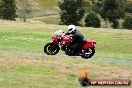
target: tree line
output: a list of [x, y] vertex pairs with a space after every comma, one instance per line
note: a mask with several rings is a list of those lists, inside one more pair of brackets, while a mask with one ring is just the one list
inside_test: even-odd
[[[72, 24], [81, 26], [94, 27], [99, 28], [101, 25], [102, 18], [106, 23], [106, 26], [108, 23], [111, 24], [111, 27], [116, 28], [114, 29], [119, 28], [120, 23], [120, 20], [123, 20], [122, 24], [122, 28], [132, 29], [132, 1], [130, 0], [62, 0], [60, 1], [59, 1], [58, 5], [60, 9], [60, 23], [58, 24], [62, 24], [67, 25]], [[18, 2], [16, 6], [16, 0], [0, 0], [0, 18], [2, 19], [11, 20], [15, 20], [15, 18], [19, 17], [23, 19], [24, 23], [25, 22], [28, 16], [31, 12], [31, 4], [27, 1], [29, 0], [19, 0], [19, 4]], [[85, 25], [82, 24], [86, 23], [85, 24]]]
[[63, 0], [59, 2], [60, 14], [60, 24], [67, 24], [65, 25], [73, 24], [81, 26], [83, 24], [81, 23], [84, 17], [85, 26], [90, 27], [94, 27], [99, 28], [101, 25], [101, 19], [105, 19], [103, 20], [107, 23], [108, 21], [114, 29], [119, 28], [119, 20], [123, 20], [122, 27], [125, 28], [132, 29], [132, 1], [130, 0]]

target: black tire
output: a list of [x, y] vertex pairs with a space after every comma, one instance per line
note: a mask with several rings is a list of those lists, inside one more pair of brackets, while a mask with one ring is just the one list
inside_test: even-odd
[[[88, 52], [89, 54], [89, 52], [92, 53], [88, 55], [82, 54], [81, 57], [87, 59], [92, 57], [95, 53], [95, 48], [93, 47], [91, 48], [90, 48], [87, 50], [83, 51], [86, 53]], [[89, 50], [90, 50], [92, 51], [90, 52]]]
[[52, 43], [47, 43], [44, 47], [44, 52], [48, 55], [56, 55], [59, 51], [60, 50], [59, 46]]

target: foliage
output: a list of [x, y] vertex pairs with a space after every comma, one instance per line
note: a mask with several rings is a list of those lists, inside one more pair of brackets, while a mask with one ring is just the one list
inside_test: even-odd
[[92, 4], [91, 5], [91, 10], [98, 14], [99, 13], [101, 8], [103, 5], [103, 0], [91, 0]]
[[119, 27], [119, 23], [118, 20], [114, 20], [112, 26], [114, 29], [118, 28]]
[[2, 0], [0, 6], [0, 16], [2, 19], [11, 20], [15, 20], [16, 15], [17, 17], [16, 12], [16, 5], [15, 0]]
[[126, 15], [124, 19], [124, 20], [123, 24], [124, 28], [131, 29], [132, 31], [132, 15]]
[[124, 15], [124, 9], [123, 2], [124, 2], [123, 0], [121, 4], [121, 0], [119, 3], [119, 0], [104, 0], [102, 8], [100, 12], [100, 16], [101, 15], [103, 19], [107, 20], [112, 23], [113, 23], [112, 27], [114, 28], [118, 28], [118, 19], [122, 18]]
[[82, 0], [64, 0], [60, 2], [59, 3], [59, 7], [61, 11], [60, 12], [60, 21], [61, 19], [60, 24], [64, 24], [69, 25], [70, 24], [79, 25], [79, 23], [83, 17], [85, 12], [84, 3], [84, 1]]
[[128, 13], [132, 13], [132, 0], [131, 2], [127, 2], [125, 6], [125, 12]]
[[99, 18], [98, 15], [97, 15], [93, 12], [91, 12], [86, 16], [85, 21], [85, 25], [88, 27], [93, 27], [97, 28], [101, 26], [101, 23]]

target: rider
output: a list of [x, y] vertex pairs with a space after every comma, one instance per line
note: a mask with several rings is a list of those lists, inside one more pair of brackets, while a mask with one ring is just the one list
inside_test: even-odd
[[75, 26], [76, 25], [69, 25], [68, 28], [68, 32], [64, 35], [70, 35], [71, 33], [72, 37], [72, 41], [71, 42], [72, 46], [70, 47], [70, 51], [71, 50], [77, 53], [78, 52], [77, 49], [82, 45], [84, 38], [82, 33], [78, 30], [77, 29]]

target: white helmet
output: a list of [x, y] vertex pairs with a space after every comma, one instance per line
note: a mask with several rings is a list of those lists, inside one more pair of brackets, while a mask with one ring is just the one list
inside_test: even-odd
[[68, 28], [68, 32], [71, 33], [75, 31], [76, 29], [75, 25], [69, 25]]

